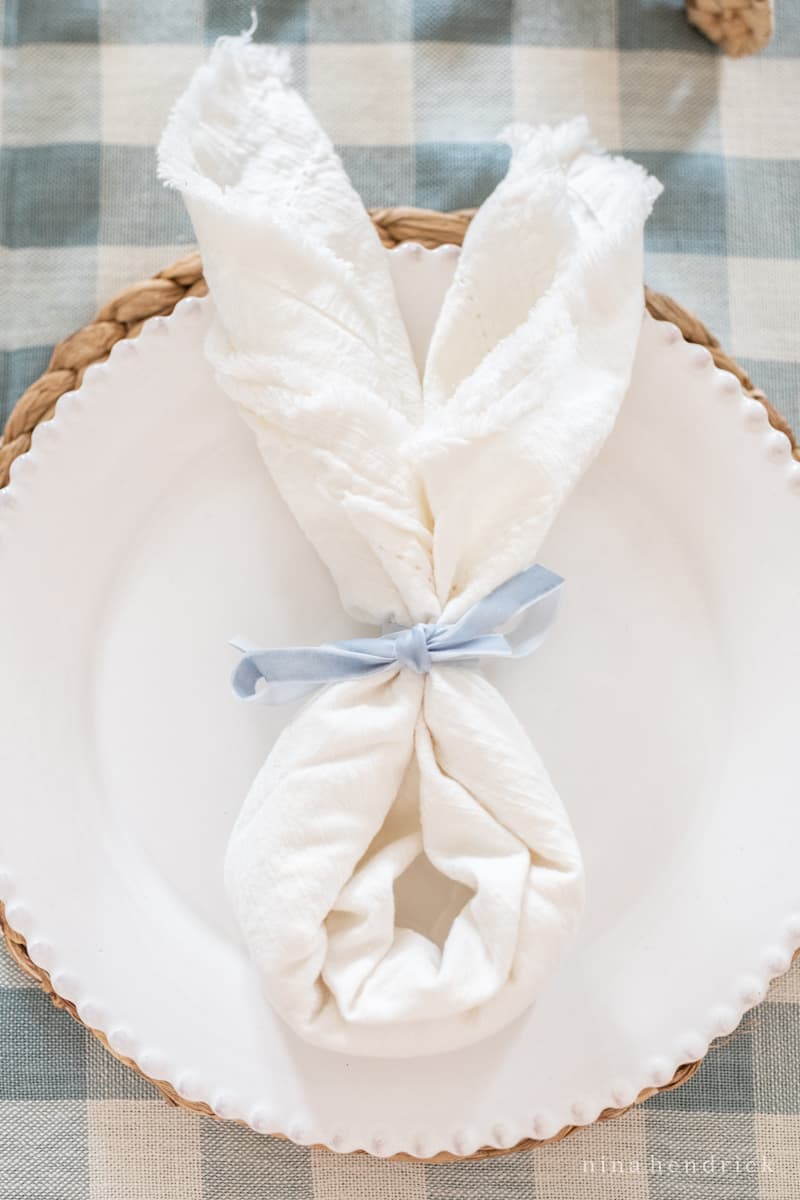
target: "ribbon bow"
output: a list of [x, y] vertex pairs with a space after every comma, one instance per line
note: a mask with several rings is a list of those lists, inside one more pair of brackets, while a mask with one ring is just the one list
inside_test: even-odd
[[[564, 579], [537, 563], [510, 578], [474, 605], [454, 624], [420, 623], [408, 628], [393, 628], [376, 637], [350, 639], [309, 647], [258, 649], [237, 638], [230, 643], [244, 654], [232, 677], [233, 690], [239, 698], [275, 705], [300, 698], [327, 684], [399, 665], [422, 675], [430, 671], [433, 665], [462, 662], [485, 657], [521, 657], [529, 654], [541, 644], [552, 621]], [[496, 630], [514, 620], [513, 630], [503, 633]]]

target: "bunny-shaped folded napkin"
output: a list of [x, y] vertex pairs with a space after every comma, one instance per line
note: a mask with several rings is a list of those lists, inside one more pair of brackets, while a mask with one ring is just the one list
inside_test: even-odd
[[[160, 176], [183, 193], [198, 237], [217, 317], [206, 349], [221, 385], [240, 407], [282, 496], [336, 580], [343, 605], [354, 617], [377, 626], [451, 625], [497, 588], [531, 565], [562, 502], [610, 432], [628, 383], [642, 315], [642, 227], [660, 186], [634, 164], [599, 153], [582, 118], [554, 129], [512, 127], [509, 173], [474, 217], [432, 338], [422, 382], [418, 376], [391, 282], [386, 254], [326, 135], [290, 85], [285, 57], [244, 37], [219, 42], [178, 103], [160, 143]], [[287, 725], [255, 780], [230, 838], [224, 867], [228, 893], [268, 998], [296, 1032], [317, 1045], [354, 1054], [405, 1056], [454, 1049], [491, 1034], [529, 1006], [558, 962], [579, 921], [583, 898], [582, 861], [568, 818], [538, 755], [509, 707], [473, 663], [433, 663], [421, 674], [400, 662], [323, 688]], [[467, 897], [441, 943], [396, 921], [395, 882], [421, 854]]]

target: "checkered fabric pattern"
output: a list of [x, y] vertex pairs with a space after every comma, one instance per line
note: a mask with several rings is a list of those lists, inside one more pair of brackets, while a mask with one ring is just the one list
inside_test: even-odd
[[[731, 62], [688, 27], [677, 0], [258, 0], [258, 37], [290, 45], [297, 80], [333, 138], [366, 204], [406, 203], [445, 209], [480, 203], [504, 172], [507, 152], [493, 137], [509, 120], [554, 121], [585, 110], [600, 141], [644, 163], [666, 186], [647, 231], [647, 280], [701, 315], [778, 406], [800, 429], [800, 4], [778, 0], [778, 31], [770, 49], [758, 58]], [[783, 979], [734, 1036], [714, 1048], [695, 1080], [611, 1123], [584, 1131], [556, 1147], [487, 1162], [436, 1166], [394, 1164], [312, 1151], [168, 1108], [151, 1088], [113, 1061], [85, 1031], [47, 1001], [7, 960], [0, 960], [0, 1200], [95, 1197], [99, 1200], [175, 1200], [262, 1197], [278, 1200], [595, 1198], [796, 1199], [800, 1183], [800, 967]], [[46, 365], [51, 343], [88, 319], [118, 288], [181, 255], [193, 236], [179, 199], [156, 184], [153, 147], [171, 103], [215, 37], [250, 24], [248, 0], [0, 0], [4, 48], [0, 132], [0, 416]]]

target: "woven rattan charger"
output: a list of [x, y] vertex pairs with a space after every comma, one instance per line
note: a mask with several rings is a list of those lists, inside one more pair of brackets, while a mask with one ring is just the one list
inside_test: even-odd
[[[199, 254], [194, 252], [149, 279], [130, 285], [104, 306], [92, 322], [56, 345], [46, 372], [26, 390], [11, 413], [0, 441], [0, 487], [7, 485], [12, 461], [29, 449], [34, 427], [52, 417], [59, 396], [78, 387], [88, 366], [106, 359], [116, 341], [137, 336], [147, 319], [169, 314], [180, 300], [188, 296], [202, 296], [207, 292]], [[461, 242], [474, 210], [446, 213], [400, 207], [372, 210], [371, 217], [382, 241], [388, 248], [405, 241], [414, 241], [428, 247]], [[800, 449], [789, 426], [699, 320], [668, 297], [646, 290], [646, 305], [653, 318], [674, 322], [687, 341], [708, 347], [716, 366], [735, 374], [746, 394], [764, 404], [771, 424], [789, 438], [794, 456], [800, 461]], [[57, 1007], [65, 1009], [80, 1023], [75, 1005], [56, 994], [47, 972], [34, 964], [27, 952], [25, 938], [9, 926], [0, 903], [0, 922], [9, 950], [16, 963], [43, 988]], [[185, 1100], [167, 1082], [148, 1078], [133, 1061], [114, 1051], [100, 1031], [89, 1029], [111, 1054], [152, 1083], [170, 1104], [211, 1116], [216, 1115], [205, 1103]], [[510, 1149], [484, 1148], [469, 1157], [482, 1158], [527, 1149], [563, 1139], [580, 1126], [567, 1125], [549, 1139], [526, 1139]], [[691, 1077], [700, 1065], [699, 1061], [681, 1065], [668, 1085], [643, 1089], [634, 1103], [638, 1104], [658, 1092], [675, 1088]], [[631, 1107], [605, 1109], [597, 1120], [605, 1120], [621, 1115]], [[444, 1152], [427, 1161], [450, 1161], [456, 1156]]]

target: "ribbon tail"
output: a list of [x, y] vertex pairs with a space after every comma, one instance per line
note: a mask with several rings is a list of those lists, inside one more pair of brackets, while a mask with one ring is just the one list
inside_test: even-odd
[[561, 597], [561, 587], [562, 582], [543, 594], [523, 611], [520, 620], [511, 631], [507, 631], [504, 636], [511, 650], [511, 657], [518, 658], [531, 654], [543, 643], [554, 621]]
[[447, 640], [440, 645], [434, 645], [431, 651], [432, 663], [465, 663], [473, 659], [514, 657], [513, 649], [505, 636], [498, 634], [480, 635], [466, 643]]
[[238, 699], [269, 705], [280, 705], [301, 699], [325, 686], [324, 681], [292, 680], [269, 680], [255, 662], [256, 654], [249, 653], [244, 655], [232, 673], [231, 684], [234, 693]]
[[393, 660], [386, 656], [386, 639], [356, 639], [313, 647], [305, 646], [265, 649], [255, 648], [243, 638], [237, 638], [231, 643], [244, 654], [231, 676], [233, 691], [238, 698], [276, 705], [298, 700], [335, 681], [356, 677], [391, 665]]
[[[459, 621], [443, 630], [443, 637], [433, 643], [435, 647], [470, 642], [493, 633], [502, 633], [511, 648], [512, 656], [517, 657], [532, 652], [541, 642], [554, 616], [560, 590], [564, 582], [563, 577], [536, 563], [509, 579], [470, 608]], [[513, 628], [508, 632], [502, 628], [513, 621]]]

